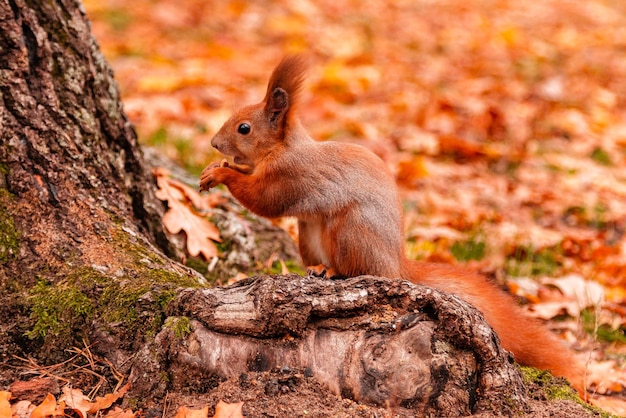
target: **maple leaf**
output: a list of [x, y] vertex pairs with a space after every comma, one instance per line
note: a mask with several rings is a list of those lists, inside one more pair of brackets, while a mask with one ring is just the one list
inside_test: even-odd
[[220, 400], [218, 404], [215, 409], [215, 413], [213, 418], [243, 418], [242, 410], [243, 402], [239, 402], [230, 404], [224, 402]]
[[170, 233], [177, 234], [184, 230], [186, 234], [187, 251], [193, 256], [202, 255], [207, 261], [216, 256], [218, 252], [214, 241], [221, 242], [219, 231], [216, 227], [202, 216], [196, 213], [188, 202], [192, 201], [199, 202], [200, 198], [193, 195], [190, 188], [169, 178], [165, 169], [156, 169], [154, 171], [159, 189], [156, 194], [157, 198], [168, 202], [168, 210], [161, 221]]

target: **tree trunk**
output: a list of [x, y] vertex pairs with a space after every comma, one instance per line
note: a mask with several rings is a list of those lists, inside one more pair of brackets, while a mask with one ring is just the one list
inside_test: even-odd
[[[403, 282], [368, 277], [333, 282], [294, 276], [246, 280], [227, 289], [199, 290], [203, 278], [163, 255], [172, 251], [160, 224], [164, 206], [154, 197], [155, 183], [144, 164], [135, 133], [124, 114], [112, 73], [92, 37], [84, 11], [77, 0], [36, 1], [0, 0], [0, 317], [6, 318], [0, 326], [0, 385], [8, 386], [17, 375], [20, 358], [33, 357], [48, 364], [68, 358], [67, 348], [85, 344], [112, 365], [112, 371], [130, 374], [135, 394], [156, 402], [170, 390], [194, 391], [194, 379], [222, 379], [281, 366], [305, 369], [334, 392], [368, 403], [411, 409], [426, 414], [460, 415], [487, 409], [501, 414], [524, 408], [526, 400], [519, 374], [480, 315], [457, 298]], [[213, 360], [217, 352], [223, 360]]]
[[[79, 2], [74, 0], [44, 1], [0, 0], [0, 316], [15, 319], [14, 323], [0, 326], [2, 361], [9, 360], [11, 355], [28, 356], [45, 341], [49, 350], [38, 352], [52, 358], [88, 334], [90, 322], [105, 316], [112, 320], [129, 317], [120, 309], [139, 310], [135, 305], [156, 285], [160, 293], [173, 288], [168, 279], [179, 278], [184, 269], [164, 256], [160, 250], [168, 251], [168, 242], [161, 226], [163, 204], [154, 197], [155, 182], [144, 164], [135, 133], [123, 112], [118, 90], [111, 70], [90, 33], [89, 23]], [[149, 330], [135, 320], [133, 330]]]

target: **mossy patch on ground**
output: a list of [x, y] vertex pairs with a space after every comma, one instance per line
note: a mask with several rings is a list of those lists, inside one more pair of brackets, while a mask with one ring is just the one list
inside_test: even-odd
[[520, 367], [525, 383], [539, 386], [545, 394], [548, 399], [553, 400], [557, 399], [566, 400], [572, 400], [576, 401], [580, 399], [574, 390], [562, 379], [555, 377], [547, 371], [525, 366], [520, 366]]
[[578, 404], [591, 413], [602, 418], [619, 418], [616, 416], [605, 412], [598, 408], [593, 406], [582, 400], [573, 388], [562, 378], [555, 377], [547, 371], [525, 366], [519, 366], [525, 383], [527, 386], [532, 397], [538, 400], [546, 400], [550, 401], [559, 400], [572, 401]]

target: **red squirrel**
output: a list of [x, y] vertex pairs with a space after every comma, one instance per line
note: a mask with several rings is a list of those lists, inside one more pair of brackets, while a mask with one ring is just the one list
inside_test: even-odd
[[211, 141], [212, 146], [234, 161], [210, 164], [201, 173], [200, 189], [205, 190], [223, 183], [241, 204], [258, 215], [270, 218], [294, 215], [298, 220], [300, 254], [310, 273], [332, 277], [352, 277], [366, 274], [392, 278], [400, 278], [455, 294], [477, 307], [500, 337], [503, 347], [512, 353], [518, 363], [548, 370], [556, 375], [568, 378], [580, 394], [585, 394], [582, 370], [572, 354], [550, 331], [537, 321], [525, 316], [512, 297], [498, 288], [481, 275], [460, 267], [409, 260], [405, 255], [403, 233], [403, 214], [395, 180], [383, 161], [366, 148], [355, 144], [314, 141], [299, 121], [296, 110], [306, 71], [305, 60], [299, 56], [288, 56], [282, 60], [272, 73], [265, 97], [261, 103], [240, 109], [224, 124]]

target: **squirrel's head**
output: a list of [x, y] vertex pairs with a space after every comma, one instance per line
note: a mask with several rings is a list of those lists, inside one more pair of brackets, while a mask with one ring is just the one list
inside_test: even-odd
[[272, 73], [265, 98], [261, 103], [242, 108], [227, 120], [211, 141], [212, 146], [225, 155], [232, 157], [235, 164], [249, 166], [251, 170], [267, 155], [279, 146], [284, 144], [290, 129], [296, 122], [295, 108], [305, 75], [306, 69], [305, 60], [300, 56], [288, 56], [282, 60]]

